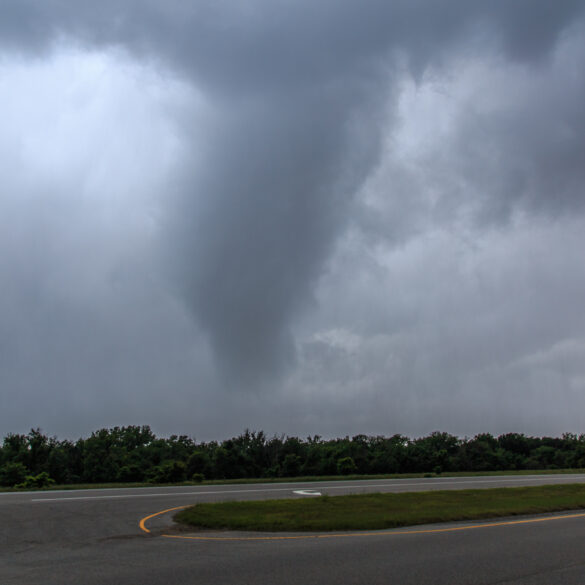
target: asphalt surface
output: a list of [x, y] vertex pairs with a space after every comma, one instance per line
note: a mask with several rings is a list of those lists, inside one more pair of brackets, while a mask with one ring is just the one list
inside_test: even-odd
[[585, 581], [585, 511], [502, 521], [462, 523], [367, 533], [346, 533], [331, 535], [282, 535], [231, 533], [190, 533], [178, 531], [172, 522], [172, 512], [159, 514], [143, 521], [144, 530], [139, 527], [140, 521], [163, 510], [205, 501], [307, 497], [294, 491], [316, 491], [332, 495], [373, 491], [387, 492], [523, 486], [557, 483], [585, 483], [584, 475], [446, 478], [291, 484], [270, 484], [44, 492], [0, 493], [0, 585], [98, 585], [292, 584], [465, 584], [582, 585]]

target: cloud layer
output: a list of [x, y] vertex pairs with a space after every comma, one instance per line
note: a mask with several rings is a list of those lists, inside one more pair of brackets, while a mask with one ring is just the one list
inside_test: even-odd
[[583, 233], [585, 53], [583, 8], [580, 2], [430, 2], [327, 2], [315, 3], [141, 2], [129, 0], [115, 3], [5, 2], [0, 10], [0, 85], [2, 96], [0, 239], [6, 253], [0, 262], [2, 332], [0, 362], [4, 428], [9, 431], [42, 425], [50, 432], [83, 433], [98, 425], [148, 423], [161, 431], [219, 436], [252, 427], [295, 433], [426, 433], [438, 428], [457, 433], [515, 430], [537, 433], [579, 429], [575, 414], [582, 405], [584, 326], [579, 307], [585, 281], [579, 253]]

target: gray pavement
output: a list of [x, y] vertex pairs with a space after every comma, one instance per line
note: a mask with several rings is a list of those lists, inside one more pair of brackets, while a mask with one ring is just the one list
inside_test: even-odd
[[[190, 540], [159, 536], [172, 530], [172, 513], [159, 515], [146, 522], [150, 535], [138, 528], [140, 519], [168, 508], [204, 501], [301, 497], [293, 492], [304, 489], [334, 494], [374, 491], [414, 491], [585, 482], [585, 475], [517, 476], [309, 483], [305, 484], [272, 484], [52, 492], [0, 493], [0, 585], [139, 584], [269, 584], [348, 583], [459, 584], [523, 584], [528, 585], [585, 583], [585, 517], [569, 517], [542, 522], [501, 525], [493, 523], [475, 529], [466, 523], [448, 526], [466, 529], [434, 532], [437, 527], [418, 527], [407, 535], [405, 530], [387, 531], [366, 535], [358, 533], [331, 538], [309, 538], [285, 540]], [[209, 536], [233, 536], [229, 532]]]

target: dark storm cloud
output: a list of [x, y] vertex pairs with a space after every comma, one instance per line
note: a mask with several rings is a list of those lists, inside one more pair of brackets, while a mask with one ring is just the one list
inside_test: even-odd
[[[189, 80], [202, 95], [210, 117], [194, 126], [182, 119], [185, 132], [198, 145], [190, 169], [184, 169], [165, 207], [163, 235], [173, 279], [208, 337], [221, 370], [233, 385], [240, 376], [244, 384], [282, 373], [294, 360], [294, 341], [290, 330], [295, 319], [311, 300], [313, 288], [336, 242], [348, 224], [353, 196], [379, 161], [384, 108], [394, 96], [394, 77], [408, 66], [418, 80], [429, 66], [448, 69], [450, 55], [483, 50], [481, 46], [499, 47], [507, 59], [537, 67], [550, 56], [559, 39], [585, 5], [577, 0], [553, 3], [548, 0], [484, 2], [457, 1], [447, 2], [386, 1], [352, 2], [175, 2], [143, 1], [80, 2], [8, 0], [0, 7], [0, 41], [7, 50], [41, 55], [57, 43], [75, 42], [86, 48], [116, 46]], [[502, 132], [494, 133], [494, 149], [504, 144], [504, 152], [520, 151], [535, 140], [542, 152], [536, 158], [550, 164], [526, 175], [531, 179], [563, 177], [568, 182], [581, 180], [582, 166], [576, 149], [582, 145], [576, 133], [566, 145], [566, 154], [545, 144], [552, 131], [537, 105], [510, 118], [495, 119]], [[582, 120], [579, 97], [570, 97], [574, 114], [567, 122], [569, 133]], [[509, 201], [511, 189], [489, 190], [500, 203]], [[482, 167], [482, 158], [469, 164], [470, 170]], [[562, 96], [552, 97], [552, 106], [559, 106]], [[568, 188], [566, 199], [573, 200], [575, 191]], [[468, 144], [474, 140], [464, 135], [460, 142]], [[518, 167], [526, 167], [520, 153]], [[472, 127], [465, 123], [462, 134]]]
[[[290, 317], [306, 302], [310, 287], [319, 275], [320, 266], [330, 251], [331, 244], [345, 219], [350, 195], [362, 179], [372, 152], [377, 149], [376, 129], [368, 119], [352, 121], [369, 127], [367, 145], [349, 144], [353, 134], [347, 98], [324, 88], [307, 95], [279, 100], [277, 105], [265, 101], [233, 106], [239, 110], [235, 119], [230, 119], [228, 133], [223, 118], [204, 134], [205, 154], [199, 163], [188, 191], [179, 196], [179, 220], [171, 218], [173, 265], [177, 280], [186, 285], [189, 299], [201, 324], [208, 332], [226, 373], [243, 374], [252, 380], [255, 373], [278, 371], [291, 356], [292, 342], [288, 330]], [[353, 160], [351, 168], [344, 168], [344, 164], [356, 149], [363, 161]], [[329, 101], [329, 108], [322, 108], [322, 100]]]
[[555, 4], [542, 0], [495, 1], [489, 4], [460, 0], [438, 3], [434, 2], [401, 0], [390, 2], [371, 0], [364, 2], [325, 0], [319, 3], [278, 1], [274, 2], [216, 2], [203, 0], [190, 2], [172, 1], [162, 3], [150, 0], [103, 1], [99, 6], [91, 2], [37, 1], [6, 0], [3, 4], [0, 33], [3, 44], [18, 50], [41, 50], [63, 35], [72, 35], [81, 43], [123, 45], [134, 51], [169, 59], [170, 64], [183, 67], [202, 82], [233, 89], [266, 90], [270, 85], [277, 91], [338, 76], [344, 77], [368, 60], [383, 59], [388, 48], [402, 47], [411, 60], [424, 62], [442, 51], [443, 46], [455, 41], [468, 26], [486, 26], [501, 39], [511, 57], [523, 60], [539, 59], [555, 44], [558, 35], [583, 7], [579, 0], [568, 0]]
[[[518, 208], [553, 217], [582, 209], [585, 202], [583, 187], [585, 183], [585, 138], [580, 130], [585, 125], [585, 108], [582, 103], [585, 92], [585, 78], [582, 67], [585, 50], [584, 34], [585, 28], [582, 23], [573, 33], [572, 38], [561, 42], [547, 64], [543, 64], [531, 77], [519, 68], [510, 68], [507, 74], [500, 76], [499, 81], [510, 84], [501, 90], [501, 96], [484, 111], [471, 107], [457, 122], [457, 132], [448, 148], [453, 174], [466, 179], [466, 188], [477, 193], [484, 191], [484, 196], [476, 200], [479, 223], [506, 222]], [[466, 193], [460, 193], [461, 200], [466, 197]]]

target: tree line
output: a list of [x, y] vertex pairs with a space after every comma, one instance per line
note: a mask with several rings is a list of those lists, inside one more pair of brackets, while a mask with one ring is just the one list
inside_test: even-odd
[[487, 433], [477, 435], [472, 438], [460, 438], [444, 432], [434, 432], [427, 436], [413, 439], [397, 434], [389, 437], [360, 435], [326, 440], [317, 435], [305, 439], [289, 436], [268, 436], [262, 431], [246, 431], [238, 436], [223, 441], [198, 442], [185, 435], [162, 438], [156, 436], [148, 426], [127, 426], [98, 430], [74, 442], [45, 436], [40, 429], [33, 429], [27, 434], [7, 434], [0, 448], [0, 486], [45, 487], [53, 483], [63, 484], [125, 482], [139, 482], [168, 483], [209, 479], [260, 478], [345, 475], [354, 474], [364, 475], [410, 473], [424, 473], [585, 468], [585, 435], [563, 434], [561, 438], [528, 436], [518, 433], [509, 433], [495, 437]]

